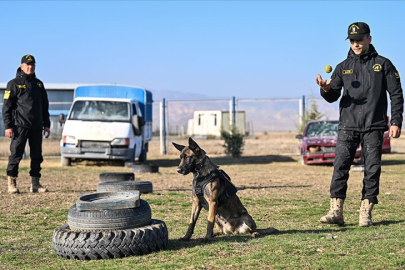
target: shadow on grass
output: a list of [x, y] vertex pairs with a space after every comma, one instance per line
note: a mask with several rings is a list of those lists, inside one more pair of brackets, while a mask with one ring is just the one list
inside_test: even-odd
[[403, 223], [405, 220], [383, 220], [385, 221], [373, 222], [373, 226], [385, 226], [393, 224], [396, 224]]
[[381, 163], [382, 166], [391, 165], [400, 165], [405, 164], [405, 160], [382, 160]]
[[237, 187], [238, 190], [245, 190], [249, 189], [258, 190], [262, 189], [279, 188], [305, 188], [312, 187], [312, 185], [277, 185], [273, 186], [245, 186]]
[[[226, 235], [213, 237], [210, 241], [211, 242], [206, 242], [205, 243], [204, 238], [192, 238], [188, 241], [182, 241], [178, 239], [169, 239], [169, 244], [167, 249], [170, 250], [181, 250], [187, 248], [191, 248], [199, 246], [203, 246], [213, 244], [220, 242], [239, 243], [246, 243], [253, 239], [250, 235], [246, 234], [247, 235]], [[271, 235], [267, 235], [266, 237], [270, 236]]]
[[[274, 188], [272, 189], [278, 188], [276, 189], [283, 188], [309, 188], [313, 186], [311, 185], [276, 185], [274, 186], [242, 186], [238, 187], [237, 185], [237, 190], [239, 191], [243, 190], [247, 190], [251, 189], [252, 190], [271, 189]], [[179, 192], [183, 191], [187, 192], [190, 191], [191, 193], [191, 188], [167, 188], [169, 189], [163, 188], [165, 189], [160, 189], [160, 191]]]
[[318, 234], [331, 233], [331, 231], [339, 230], [337, 231], [342, 232], [353, 230], [355, 229], [353, 228], [349, 228], [347, 224], [345, 225], [335, 225], [337, 226], [332, 228], [318, 229], [313, 229], [295, 230], [297, 229], [289, 230], [281, 230], [275, 234], [283, 235], [281, 234], [295, 234], [299, 233], [306, 234]]
[[[178, 250], [186, 248], [190, 248], [198, 246], [202, 246], [216, 243], [220, 242], [239, 243], [246, 243], [254, 239], [258, 239], [268, 237], [277, 237], [278, 235], [293, 234], [331, 234], [331, 228], [324, 228], [326, 229], [294, 230], [280, 230], [272, 234], [267, 235], [263, 235], [257, 238], [252, 238], [249, 234], [241, 235], [223, 235], [212, 238], [210, 242], [206, 243], [203, 238], [192, 238], [188, 241], [182, 241], [178, 239], [169, 239], [169, 245], [168, 250]], [[336, 230], [337, 229], [342, 232], [353, 230], [355, 228], [349, 228], [343, 225], [344, 226], [336, 226]]]
[[[263, 155], [261, 156], [243, 156], [238, 158], [226, 157], [210, 157], [211, 161], [217, 165], [221, 166], [226, 165], [233, 165], [256, 164], [268, 164], [274, 162], [297, 162], [296, 160], [288, 156], [272, 155]], [[178, 166], [180, 162], [180, 159], [157, 159], [148, 161], [153, 165], [157, 165], [161, 167], [169, 167]]]
[[[204, 242], [204, 238], [192, 238], [188, 241], [182, 241], [178, 239], [169, 239], [169, 243], [168, 250], [180, 250], [186, 248], [192, 248], [198, 246], [202, 246], [212, 244], [219, 242], [225, 242], [246, 243], [253, 239], [257, 239], [257, 238], [253, 238], [248, 234], [243, 235], [223, 235], [212, 238], [210, 242]], [[329, 234], [337, 231], [342, 232], [357, 230], [357, 224], [350, 224], [346, 223], [345, 225], [337, 225], [333, 228], [317, 229], [305, 229], [301, 230], [297, 229], [285, 230], [279, 230], [272, 234], [268, 235], [264, 235], [258, 238], [268, 237], [277, 237], [277, 235], [298, 234]], [[405, 220], [385, 220], [387, 221], [374, 222], [372, 227], [379, 226], [387, 226], [392, 224], [396, 224], [405, 222]]]

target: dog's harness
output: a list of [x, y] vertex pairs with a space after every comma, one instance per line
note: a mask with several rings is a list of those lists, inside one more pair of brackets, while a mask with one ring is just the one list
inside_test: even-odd
[[215, 170], [208, 175], [204, 177], [195, 177], [193, 180], [193, 185], [195, 194], [199, 199], [201, 203], [205, 210], [209, 209], [208, 203], [204, 196], [204, 191], [207, 184], [211, 182], [215, 178], [219, 178], [224, 181], [225, 185], [225, 192], [220, 195], [218, 203], [219, 203], [218, 208], [230, 197], [237, 193], [237, 188], [232, 184], [229, 176], [222, 170]]

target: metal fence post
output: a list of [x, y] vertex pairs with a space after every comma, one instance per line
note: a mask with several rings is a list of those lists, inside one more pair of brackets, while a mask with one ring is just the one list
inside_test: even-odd
[[236, 127], [236, 103], [235, 96], [233, 96], [232, 99], [232, 121], [233, 127]]
[[166, 102], [164, 97], [160, 103], [160, 148], [161, 154], [165, 155], [167, 154], [166, 145]]
[[300, 126], [302, 126], [304, 122], [305, 116], [305, 95], [303, 95], [301, 99], [299, 101], [299, 122]]

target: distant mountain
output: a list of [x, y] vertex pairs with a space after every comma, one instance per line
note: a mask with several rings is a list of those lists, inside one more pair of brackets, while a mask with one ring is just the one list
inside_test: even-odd
[[164, 98], [167, 100], [194, 100], [207, 99], [211, 99], [213, 98], [205, 95], [199, 94], [186, 93], [177, 91], [166, 90], [152, 90], [153, 96], [154, 101], [160, 101]]

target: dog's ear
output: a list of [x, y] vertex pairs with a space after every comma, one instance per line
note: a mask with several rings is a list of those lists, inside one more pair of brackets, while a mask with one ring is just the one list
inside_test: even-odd
[[176, 149], [180, 151], [181, 152], [185, 147], [185, 146], [177, 144], [173, 142], [172, 143]]
[[201, 150], [201, 149], [197, 143], [190, 137], [189, 140], [189, 148], [195, 153], [196, 153]]

